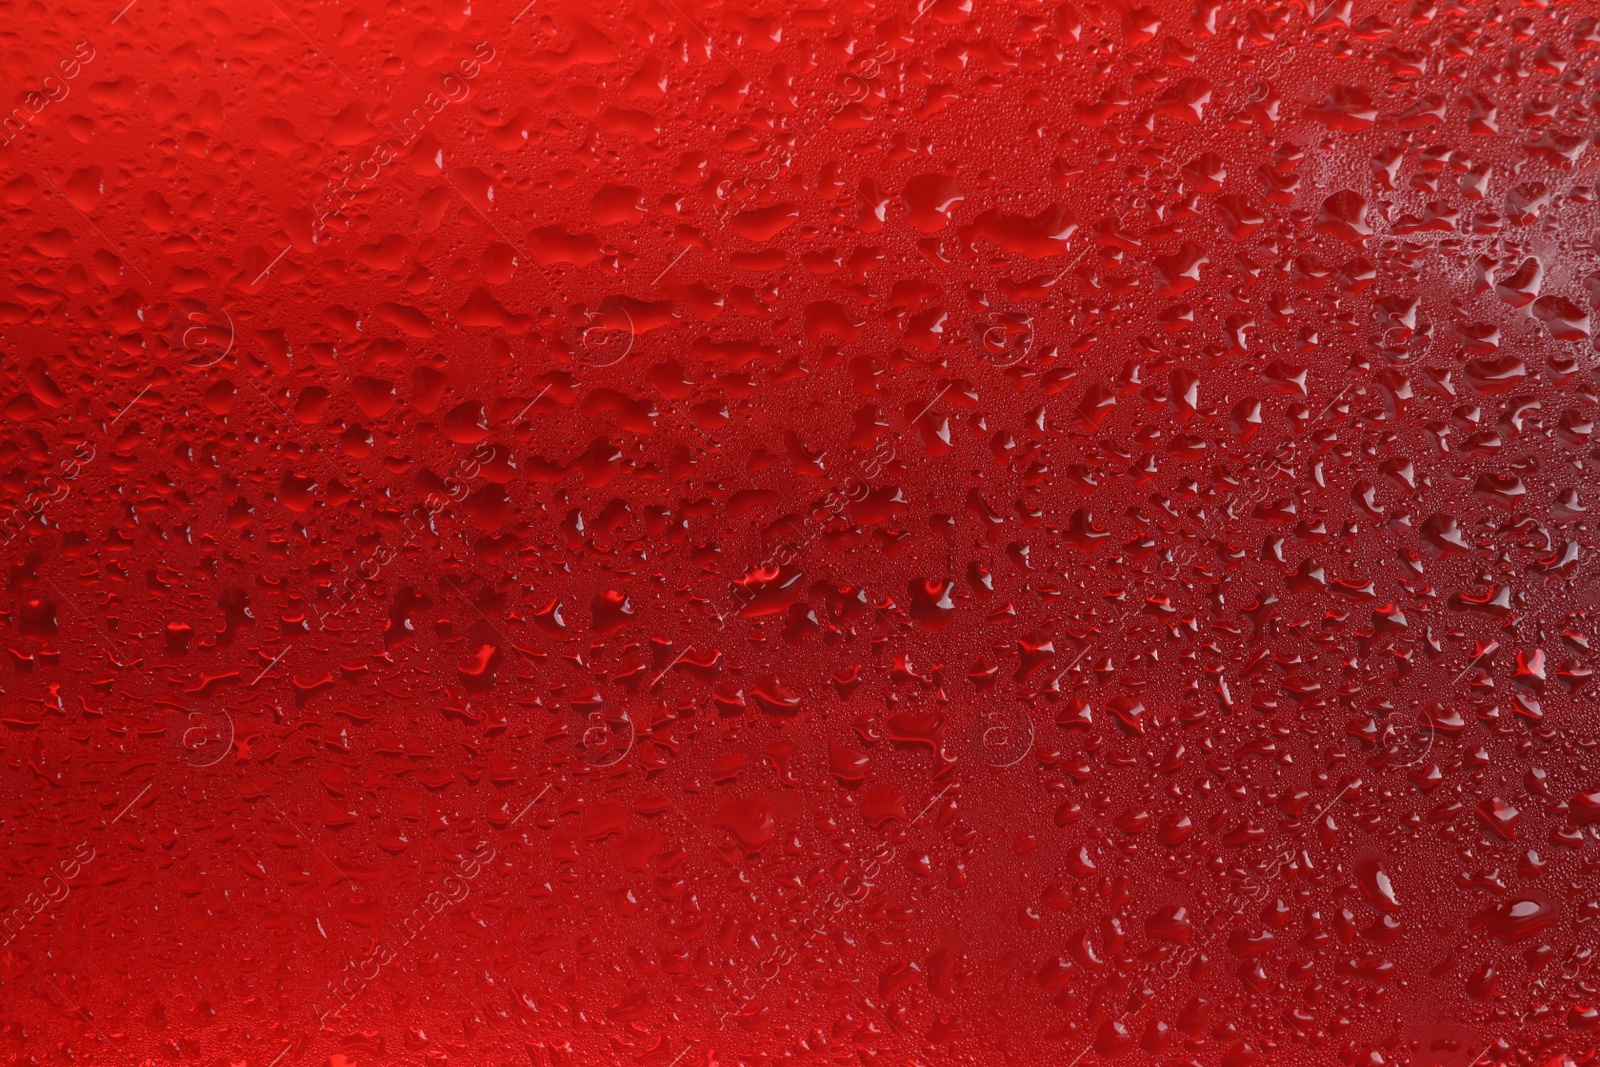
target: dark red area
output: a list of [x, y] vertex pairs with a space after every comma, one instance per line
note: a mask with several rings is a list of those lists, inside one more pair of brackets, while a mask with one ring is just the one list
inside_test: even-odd
[[168, 3], [4, 5], [0, 251], [0, 1053], [12, 1064], [589, 1065], [1309, 1064], [1545, 1067], [1596, 1060], [1600, 786], [1595, 709], [1596, 404], [1598, 9], [1587, 3], [867, 3]]

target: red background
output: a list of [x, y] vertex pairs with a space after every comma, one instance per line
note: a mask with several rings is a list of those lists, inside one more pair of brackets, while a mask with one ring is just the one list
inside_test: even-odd
[[1593, 4], [1154, 3], [709, 4], [139, 3], [6, 6], [0, 30], [11, 113], [0, 154], [0, 482], [2, 531], [0, 1049], [12, 1063], [894, 1064], [1541, 1064], [1594, 1059], [1596, 866], [1594, 471], [1596, 14]]

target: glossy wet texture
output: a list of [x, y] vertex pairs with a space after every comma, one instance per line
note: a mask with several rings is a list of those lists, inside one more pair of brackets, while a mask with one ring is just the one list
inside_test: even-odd
[[1596, 348], [1600, 9], [1588, 3], [851, 3], [137, 3], [5, 6], [0, 251], [0, 636], [0, 1051], [11, 1064], [923, 1065], [1558, 1065], [1596, 1060], [1600, 725], [1596, 720]]

